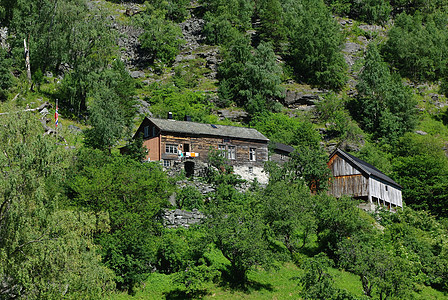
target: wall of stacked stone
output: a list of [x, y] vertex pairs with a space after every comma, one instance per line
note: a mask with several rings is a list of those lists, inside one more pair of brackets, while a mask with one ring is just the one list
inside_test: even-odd
[[187, 228], [192, 225], [200, 223], [205, 217], [204, 214], [196, 209], [191, 210], [193, 211], [188, 211], [177, 209], [172, 210], [166, 209], [163, 210], [161, 215], [164, 227], [169, 228], [174, 228], [183, 227]]

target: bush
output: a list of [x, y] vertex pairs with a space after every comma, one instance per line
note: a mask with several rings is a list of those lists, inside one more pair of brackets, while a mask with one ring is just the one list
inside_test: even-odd
[[203, 207], [204, 203], [204, 199], [203, 195], [194, 187], [192, 186], [188, 186], [186, 187], [181, 189], [176, 195], [176, 204], [178, 208], [183, 209], [189, 210], [196, 209], [200, 209]]

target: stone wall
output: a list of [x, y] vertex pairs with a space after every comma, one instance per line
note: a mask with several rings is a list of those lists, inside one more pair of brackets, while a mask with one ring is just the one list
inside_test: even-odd
[[192, 225], [197, 224], [201, 222], [201, 220], [205, 218], [204, 214], [196, 209], [194, 209], [191, 211], [187, 211], [178, 209], [172, 210], [164, 209], [161, 215], [163, 221], [164, 227], [168, 228], [172, 228], [183, 227], [188, 228]]

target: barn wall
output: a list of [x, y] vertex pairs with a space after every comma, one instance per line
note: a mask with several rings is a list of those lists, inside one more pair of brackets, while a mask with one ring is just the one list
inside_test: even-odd
[[368, 190], [369, 192], [368, 186], [369, 182], [368, 179], [361, 175], [351, 175], [349, 176], [338, 176], [333, 178], [331, 182], [329, 190], [329, 194], [330, 194], [336, 197], [340, 197], [343, 195], [348, 195], [356, 197], [368, 196]]
[[387, 202], [397, 206], [402, 207], [402, 194], [400, 190], [384, 182], [375, 178], [371, 177], [369, 180], [370, 194], [371, 196]]
[[331, 159], [328, 164], [331, 170], [334, 177], [340, 176], [359, 175], [362, 173], [357, 169], [350, 163], [337, 155], [334, 155]]

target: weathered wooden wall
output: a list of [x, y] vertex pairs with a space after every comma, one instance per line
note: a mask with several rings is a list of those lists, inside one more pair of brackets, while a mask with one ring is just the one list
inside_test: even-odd
[[369, 183], [367, 178], [361, 174], [359, 170], [355, 168], [355, 166], [351, 164], [337, 155], [336, 155], [331, 158], [328, 164], [334, 177], [330, 185], [329, 193], [336, 197], [340, 197], [343, 195], [350, 195], [356, 197], [368, 196], [368, 185]]
[[334, 155], [328, 164], [331, 170], [334, 177], [341, 176], [356, 175], [360, 175], [361, 173], [358, 169], [354, 168], [356, 167], [350, 163], [337, 155]]
[[354, 197], [359, 197], [368, 196], [369, 191], [368, 186], [369, 183], [367, 178], [362, 175], [351, 175], [347, 176], [342, 176], [334, 177], [331, 182], [329, 190], [330, 194], [336, 197], [340, 197], [343, 195], [350, 195]]
[[[228, 161], [233, 165], [250, 164], [256, 166], [262, 166], [268, 159], [268, 153], [267, 142], [261, 141], [242, 140], [234, 138], [235, 139], [230, 138], [229, 141], [224, 142], [222, 137], [187, 136], [182, 134], [174, 134], [162, 134], [161, 145], [161, 150], [162, 152], [161, 159], [176, 159], [176, 155], [169, 155], [164, 153], [166, 144], [180, 145], [189, 144], [190, 152], [200, 153], [198, 159], [202, 161], [206, 161], [211, 147], [213, 149], [218, 149], [218, 145], [236, 146], [236, 158]], [[249, 161], [249, 148], [256, 148], [256, 161]]]
[[329, 192], [332, 196], [339, 197], [343, 195], [349, 195], [355, 197], [369, 197], [376, 204], [381, 204], [385, 203], [386, 205], [393, 204], [391, 205], [402, 207], [402, 194], [400, 189], [374, 177], [368, 177], [369, 175], [363, 173], [352, 163], [342, 158], [337, 154], [332, 157], [328, 163], [328, 165], [333, 175], [333, 179], [330, 185]]
[[374, 197], [382, 201], [388, 202], [385, 204], [392, 204], [396, 206], [402, 207], [402, 194], [400, 190], [378, 179], [370, 177], [369, 180], [369, 185], [370, 193], [371, 197]]

